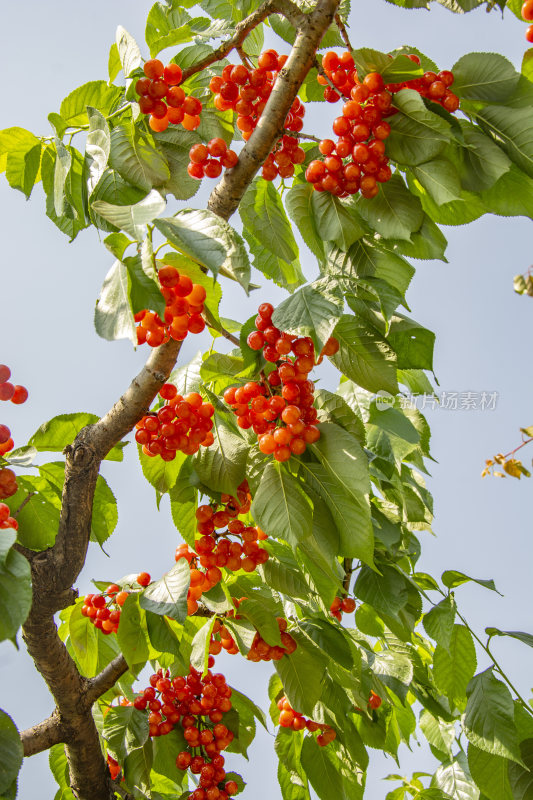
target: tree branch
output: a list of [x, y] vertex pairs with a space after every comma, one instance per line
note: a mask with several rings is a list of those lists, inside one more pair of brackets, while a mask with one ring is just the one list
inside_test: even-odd
[[294, 27], [300, 26], [307, 16], [290, 0], [266, 0], [259, 8], [236, 26], [234, 35], [229, 39], [221, 44], [215, 51], [183, 71], [183, 81], [187, 80], [190, 76], [223, 59], [234, 49], [239, 50], [244, 41], [251, 31], [264, 21], [268, 17], [274, 14], [283, 14]]
[[236, 166], [227, 172], [211, 193], [208, 205], [210, 210], [227, 220], [237, 208], [244, 193], [257, 171], [272, 149], [273, 144], [282, 133], [286, 116], [298, 91], [315, 60], [315, 52], [322, 38], [332, 21], [340, 0], [319, 0], [314, 11], [306, 15], [299, 26], [295, 42], [288, 59], [278, 76], [265, 108], [252, 135], [241, 152]]
[[28, 757], [48, 749], [57, 744], [65, 741], [67, 732], [61, 722], [56, 708], [53, 713], [45, 720], [21, 732], [20, 735], [24, 750], [24, 757]]
[[89, 708], [93, 705], [93, 703], [114, 686], [118, 679], [128, 671], [128, 664], [121, 653], [103, 669], [98, 675], [93, 678], [88, 680], [83, 699], [83, 703]]
[[[108, 690], [128, 668], [120, 655], [90, 682], [83, 678], [57, 633], [53, 613], [73, 603], [76, 593], [72, 588], [84, 564], [89, 543], [94, 493], [101, 461], [145, 413], [174, 366], [182, 344], [171, 340], [166, 344], [154, 349], [143, 368], [122, 396], [98, 422], [83, 429], [65, 450], [66, 464], [59, 527], [54, 547], [29, 557], [32, 570], [33, 602], [30, 614], [23, 628], [23, 636], [37, 669], [43, 676], [58, 706], [50, 719], [57, 717], [62, 731], [61, 739], [54, 723], [46, 721], [34, 727], [34, 742], [29, 742], [33, 734], [25, 732], [25, 751], [34, 752], [47, 740], [65, 741], [71, 789], [78, 800], [113, 800], [114, 786], [102, 754], [98, 733], [91, 712], [91, 703]], [[209, 56], [184, 72], [184, 79], [226, 56], [234, 48], [240, 46], [250, 31], [271, 14], [282, 13], [297, 29], [296, 40], [285, 66], [281, 71], [256, 129], [242, 151], [238, 165], [227, 173], [209, 198], [209, 208], [226, 220], [236, 209], [246, 189], [282, 131], [285, 118], [301, 85], [313, 63], [316, 50], [333, 17], [341, 0], [319, 0], [313, 12], [304, 15], [290, 0], [267, 0], [260, 8], [237, 26], [235, 35]]]

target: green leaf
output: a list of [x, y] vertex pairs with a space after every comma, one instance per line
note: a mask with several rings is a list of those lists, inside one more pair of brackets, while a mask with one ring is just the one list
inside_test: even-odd
[[87, 107], [99, 110], [105, 117], [114, 109], [123, 93], [123, 88], [108, 85], [103, 79], [89, 82], [79, 87], [72, 92], [61, 102], [60, 115], [66, 127], [76, 127], [86, 125], [88, 121]]
[[204, 625], [199, 629], [194, 638], [192, 643], [191, 660], [191, 666], [200, 671], [202, 675], [206, 675], [208, 668], [209, 648], [212, 631], [215, 621], [215, 617], [206, 620]]
[[441, 753], [451, 757], [451, 751], [452, 745], [455, 739], [455, 727], [453, 723], [448, 723], [440, 718], [434, 716], [424, 708], [420, 716], [420, 727], [429, 744]]
[[451, 69], [454, 75], [453, 92], [462, 99], [492, 103], [503, 103], [516, 87], [520, 77], [511, 62], [497, 53], [469, 53], [458, 60]]
[[194, 459], [194, 468], [199, 478], [214, 491], [235, 495], [239, 485], [245, 477], [249, 446], [243, 438], [233, 433], [222, 416], [215, 412], [213, 419], [213, 429], [214, 443], [209, 447], [203, 447], [199, 450]]
[[115, 529], [118, 521], [118, 517], [117, 502], [112, 491], [105, 480], [102, 475], [98, 475], [93, 502], [93, 508], [91, 522], [91, 541], [95, 541], [102, 545], [111, 535]]
[[370, 517], [370, 508], [368, 498], [370, 487], [367, 458], [358, 442], [351, 434], [333, 423], [321, 423], [320, 427], [321, 437], [311, 448], [325, 469], [340, 489], [340, 508], [336, 508], [331, 498], [335, 498], [335, 487], [328, 494], [327, 498], [323, 496], [336, 519], [338, 526], [341, 519], [340, 515], [342, 508], [347, 502], [341, 497], [344, 493], [352, 508], [349, 518], [358, 520], [357, 527], [350, 532], [340, 527], [342, 555], [358, 557], [369, 564], [373, 564], [373, 532]]
[[151, 143], [148, 137], [142, 136], [131, 121], [126, 121], [114, 127], [111, 133], [111, 148], [109, 158], [109, 166], [116, 170], [125, 180], [148, 193], [152, 188], [163, 187], [170, 178], [170, 172], [164, 157]]
[[0, 569], [0, 641], [7, 639], [14, 640], [19, 627], [25, 622], [31, 607], [32, 599], [31, 576], [30, 566], [26, 558], [11, 547], [13, 540], [13, 533], [9, 530], [2, 530], [0, 536], [3, 541], [2, 549], [3, 553]]
[[324, 247], [322, 238], [319, 234], [315, 221], [313, 207], [313, 197], [316, 193], [312, 185], [306, 183], [294, 185], [285, 196], [285, 202], [287, 209], [289, 215], [297, 227], [306, 245], [317, 258], [321, 262], [324, 258]]
[[91, 207], [94, 212], [105, 219], [117, 228], [123, 230], [135, 240], [142, 241], [146, 235], [146, 225], [151, 222], [165, 210], [166, 202], [159, 192], [153, 188], [145, 198], [132, 205], [114, 205], [102, 200], [95, 200]]
[[361, 419], [349, 406], [343, 398], [338, 395], [323, 389], [319, 389], [315, 391], [315, 400], [314, 405], [318, 412], [318, 418], [320, 422], [333, 422], [343, 428], [355, 437], [361, 445], [364, 445], [365, 439], [365, 430], [364, 425]]
[[110, 151], [110, 135], [108, 123], [103, 115], [97, 110], [92, 108], [88, 108], [89, 126], [89, 130], [86, 141], [86, 160], [89, 174], [87, 180], [87, 184], [89, 195], [91, 195], [105, 171]]
[[310, 200], [314, 223], [320, 238], [326, 241], [332, 241], [342, 250], [347, 251], [352, 244], [363, 236], [365, 232], [364, 226], [354, 205], [348, 205], [327, 192], [317, 192], [313, 190]]
[[141, 623], [141, 611], [139, 607], [139, 594], [129, 594], [122, 608], [119, 627], [116, 636], [119, 647], [130, 668], [135, 673], [146, 663], [149, 653], [144, 627]]
[[507, 758], [489, 753], [476, 747], [470, 742], [468, 746], [468, 761], [471, 774], [482, 793], [490, 800], [515, 800], [509, 780], [509, 762]]
[[432, 778], [431, 787], [437, 788], [456, 800], [478, 800], [479, 796], [479, 790], [473, 781], [470, 775], [465, 755], [461, 753], [452, 760], [439, 766]]
[[58, 527], [61, 502], [60, 497], [60, 492], [46, 480], [39, 477], [21, 476], [18, 479], [18, 490], [16, 494], [9, 498], [8, 503], [13, 513], [25, 503], [17, 514], [17, 520], [19, 524], [18, 540], [23, 546], [36, 551], [43, 550], [53, 545]]
[[263, 247], [290, 263], [298, 257], [298, 247], [295, 240], [280, 197], [279, 193], [271, 181], [266, 181], [261, 178], [256, 178], [246, 191], [239, 206], [239, 212], [244, 226], [249, 228]]
[[259, 574], [269, 587], [292, 598], [308, 599], [310, 592], [309, 587], [299, 571], [298, 565], [290, 550], [287, 547], [288, 552], [282, 552], [277, 549], [274, 556], [272, 552], [272, 547], [270, 544], [270, 556], [267, 562], [259, 567]]
[[419, 93], [410, 89], [404, 89], [394, 95], [394, 106], [401, 112], [390, 119], [391, 133], [387, 141], [387, 154], [395, 162], [412, 166], [429, 161], [440, 153], [450, 138], [450, 125], [441, 117], [427, 109]]
[[121, 69], [121, 63], [116, 42], [114, 42], [110, 48], [108, 59], [108, 67], [109, 83], [113, 83], [119, 73]]
[[123, 770], [126, 782], [126, 787], [135, 787], [137, 791], [141, 791], [145, 797], [150, 796], [150, 774], [153, 762], [153, 748], [151, 738], [142, 747], [131, 751], [126, 758], [123, 765]]
[[244, 600], [239, 606], [239, 616], [243, 616], [250, 621], [261, 636], [270, 646], [281, 645], [280, 631], [276, 619], [276, 605], [273, 603], [268, 603], [265, 598], [256, 598], [252, 597]]
[[190, 546], [194, 546], [197, 522], [195, 515], [197, 504], [197, 490], [191, 484], [191, 480], [193, 469], [191, 460], [187, 459], [181, 467], [177, 478], [173, 486], [169, 491], [169, 495], [172, 518], [175, 525], [182, 537]]
[[446, 587], [451, 589], [470, 581], [474, 582], [488, 589], [496, 592], [500, 594], [496, 588], [493, 579], [478, 579], [472, 578], [456, 570], [448, 570], [442, 573], [441, 580]]
[[17, 776], [23, 760], [23, 746], [17, 729], [11, 717], [0, 709], [0, 751], [2, 754], [2, 759], [0, 763], [0, 792], [4, 792], [10, 788]]
[[291, 655], [286, 654], [279, 660], [274, 663], [276, 671], [281, 679], [286, 696], [294, 709], [308, 716], [312, 716], [313, 709], [320, 696], [324, 671], [323, 661], [316, 657], [316, 650], [308, 651], [302, 644], [301, 637], [295, 637], [298, 642], [298, 647]]
[[435, 333], [423, 327], [413, 320], [401, 314], [396, 313], [391, 319], [387, 339], [397, 356], [397, 365], [399, 369], [433, 369], [433, 352], [435, 340]]
[[24, 192], [27, 197], [31, 194], [31, 190], [37, 177], [40, 165], [41, 143], [31, 132], [19, 127], [12, 127], [0, 131], [0, 172], [5, 170], [7, 179], [11, 186]]
[[137, 68], [141, 66], [141, 52], [134, 38], [123, 27], [119, 25], [116, 32], [116, 43], [119, 57], [125, 77], [127, 77]]
[[352, 652], [348, 641], [341, 631], [340, 627], [332, 622], [327, 621], [317, 618], [304, 618], [298, 621], [298, 629], [304, 633], [308, 637], [322, 650], [324, 654], [333, 659], [343, 667], [349, 670], [353, 668], [354, 661]]
[[278, 779], [283, 800], [309, 800], [310, 796], [306, 774], [300, 762], [301, 749], [303, 740], [301, 734], [295, 734], [292, 730], [279, 727], [274, 744], [279, 761], [278, 766]]
[[[175, 126], [171, 126], [164, 131], [154, 134], [154, 139], [168, 164], [170, 172], [169, 180], [165, 184], [165, 192], [173, 194], [179, 200], [185, 200], [195, 195], [199, 188], [200, 182], [189, 175], [187, 171], [189, 160], [189, 153], [191, 146], [200, 142], [199, 132], [187, 132], [182, 129], [177, 131]], [[202, 113], [203, 118], [207, 110], [203, 108]]]
[[249, 285], [250, 267], [247, 255], [241, 238], [231, 226], [215, 214], [207, 210], [185, 210], [177, 213], [174, 217], [156, 220], [155, 225], [177, 249], [201, 265], [211, 270], [215, 276], [221, 271], [239, 282], [246, 291]]
[[503, 631], [493, 627], [488, 627], [490, 628], [485, 628], [485, 632], [491, 637], [496, 636], [505, 636], [513, 638], [518, 640], [531, 647], [533, 647], [533, 635], [524, 632], [518, 631]]
[[165, 616], [160, 615], [147, 610], [146, 617], [148, 636], [154, 649], [163, 653], [170, 653], [177, 656], [180, 655], [180, 626]]
[[424, 188], [435, 203], [439, 205], [459, 199], [461, 194], [461, 186], [459, 174], [454, 166], [449, 160], [440, 157], [411, 168], [412, 172], [416, 179]]
[[409, 600], [408, 586], [402, 575], [392, 567], [382, 565], [378, 566], [382, 574], [378, 574], [364, 565], [358, 576], [354, 588], [354, 595], [370, 605], [377, 611], [396, 616], [400, 610], [406, 606]]
[[[78, 412], [69, 414], [61, 414], [42, 424], [29, 440], [29, 444], [39, 451], [56, 452], [61, 452], [74, 441], [77, 435], [84, 427], [98, 422], [99, 416], [85, 412]], [[110, 460], [121, 461], [123, 457], [122, 452], [125, 443], [121, 442], [111, 450], [106, 458]]]
[[464, 140], [464, 145], [458, 150], [460, 161], [458, 167], [463, 188], [475, 192], [487, 191], [504, 175], [508, 172], [512, 165], [510, 160], [500, 147], [489, 137], [473, 126], [463, 123], [461, 127]]
[[338, 287], [326, 278], [322, 278], [301, 288], [290, 297], [285, 299], [275, 310], [272, 319], [275, 326], [282, 330], [302, 336], [311, 336], [318, 353], [332, 333], [343, 311], [343, 296]]
[[487, 130], [515, 164], [529, 176], [533, 178], [533, 137], [531, 131], [531, 117], [529, 108], [509, 108], [505, 106], [486, 106], [476, 113], [476, 118], [483, 128]]
[[341, 372], [360, 386], [372, 392], [384, 390], [396, 395], [398, 388], [396, 374], [396, 357], [389, 345], [376, 329], [362, 319], [349, 315], [343, 315], [332, 333], [339, 342], [340, 347], [338, 353], [330, 357], [333, 363]]
[[127, 267], [122, 262], [117, 260], [110, 269], [103, 283], [100, 295], [95, 308], [94, 321], [95, 328], [99, 336], [109, 341], [126, 338], [130, 339], [133, 344], [137, 344], [136, 328], [129, 298], [129, 280]]
[[145, 37], [152, 57], [156, 55], [163, 49], [190, 41], [190, 29], [186, 24], [190, 19], [190, 15], [183, 10], [196, 4], [188, 0], [179, 3], [173, 0], [169, 3], [156, 2], [152, 7], [147, 18]]
[[103, 735], [106, 740], [111, 751], [120, 763], [123, 763], [129, 753], [145, 744], [148, 738], [148, 714], [138, 710], [133, 706], [119, 706], [109, 708], [104, 719]]
[[97, 630], [90, 620], [81, 614], [82, 603], [78, 602], [74, 607], [68, 621], [68, 632], [76, 660], [84, 676], [88, 677], [92, 677], [97, 674], [98, 652], [98, 635]]
[[166, 305], [158, 282], [150, 253], [152, 249], [148, 239], [143, 242], [142, 255], [123, 258], [123, 262], [128, 270], [130, 303], [132, 311], [136, 313], [144, 309], [150, 309], [159, 313], [163, 318]]
[[464, 625], [454, 625], [448, 649], [438, 644], [434, 652], [433, 667], [433, 676], [436, 684], [440, 691], [459, 707], [464, 707], [464, 695], [468, 684], [475, 672], [477, 663], [475, 646], [470, 631]]
[[307, 777], [318, 796], [322, 800], [331, 800], [332, 797], [339, 798], [348, 797], [344, 790], [342, 776], [336, 768], [327, 751], [328, 747], [319, 747], [314, 737], [306, 736], [303, 742], [301, 758], [301, 762]]
[[469, 741], [478, 748], [494, 755], [502, 756], [518, 763], [522, 763], [514, 720], [514, 707], [511, 695], [505, 684], [495, 678], [491, 668], [475, 676], [470, 682], [466, 691], [468, 699], [465, 715], [463, 719], [463, 728]]
[[294, 547], [309, 534], [312, 523], [312, 513], [311, 504], [307, 496], [303, 491], [299, 482], [280, 463], [272, 461], [264, 469], [259, 486], [255, 494], [251, 509], [251, 513], [256, 523], [270, 536], [283, 539]]
[[426, 633], [442, 647], [447, 650], [449, 649], [454, 629], [454, 624], [456, 609], [455, 602], [450, 594], [424, 615], [423, 623]]
[[301, 267], [297, 259], [290, 263], [282, 259], [270, 251], [265, 249], [263, 245], [256, 239], [248, 228], [244, 228], [243, 234], [254, 260], [252, 266], [261, 271], [265, 277], [273, 281], [279, 286], [287, 289], [290, 293], [306, 282], [302, 272]]
[[419, 229], [423, 221], [423, 211], [420, 201], [410, 193], [399, 174], [395, 174], [389, 182], [381, 184], [379, 195], [370, 200], [361, 197], [357, 204], [357, 209], [369, 225], [378, 233], [386, 239], [410, 240], [411, 234]]
[[190, 570], [186, 559], [181, 559], [159, 580], [152, 584], [143, 591], [140, 597], [140, 607], [159, 615], [165, 615], [179, 622], [183, 622], [187, 616], [187, 594], [190, 582]]
[[164, 494], [172, 489], [176, 482], [179, 473], [183, 464], [187, 457], [181, 452], [176, 451], [176, 457], [171, 461], [165, 461], [158, 457], [152, 457], [145, 455], [140, 446], [138, 446], [138, 451], [141, 467], [143, 474], [147, 480], [159, 493]]
[[533, 763], [533, 737], [520, 742], [520, 751], [525, 767], [515, 763], [509, 764], [509, 780], [513, 794], [513, 798], [517, 800], [529, 800], [533, 795], [533, 777], [532, 773]]

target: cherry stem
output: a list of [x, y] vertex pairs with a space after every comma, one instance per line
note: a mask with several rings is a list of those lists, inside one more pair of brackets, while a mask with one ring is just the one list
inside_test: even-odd
[[14, 514], [15, 519], [17, 516], [29, 501], [36, 493], [37, 492], [31, 492], [27, 496], [16, 510]]
[[221, 325], [217, 328], [206, 320], [207, 325], [210, 329], [215, 330], [219, 333], [225, 338], [239, 348], [240, 344], [240, 340], [238, 338], [228, 331]]

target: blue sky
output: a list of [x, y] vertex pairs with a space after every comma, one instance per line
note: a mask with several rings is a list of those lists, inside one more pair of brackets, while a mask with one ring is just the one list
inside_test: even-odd
[[[519, 444], [519, 426], [532, 424], [531, 344], [533, 299], [513, 294], [512, 276], [527, 269], [532, 260], [530, 220], [486, 217], [466, 227], [446, 229], [449, 263], [419, 262], [408, 296], [412, 317], [436, 332], [435, 371], [442, 391], [499, 393], [495, 411], [428, 410], [434, 459], [430, 486], [435, 498], [435, 537], [423, 532], [420, 569], [436, 574], [453, 567], [475, 577], [493, 577], [504, 598], [472, 585], [457, 589], [459, 607], [479, 632], [487, 625], [532, 632], [531, 482], [479, 478], [485, 458]], [[30, 399], [25, 406], [2, 405], [0, 421], [10, 426], [19, 445], [44, 421], [57, 414], [74, 411], [106, 412], [147, 357], [144, 348], [135, 353], [128, 342], [107, 343], [97, 337], [92, 326], [94, 304], [111, 260], [94, 229], [82, 233], [72, 245], [46, 218], [40, 187], [29, 202], [0, 179], [2, 257], [0, 362], [11, 365], [15, 381], [29, 387]], [[2, 13], [0, 60], [4, 77], [0, 114], [0, 128], [18, 125], [48, 136], [47, 116], [74, 87], [95, 78], [107, 78], [107, 58], [117, 24], [123, 24], [141, 44], [147, 5], [120, 0], [95, 0], [77, 13], [65, 0], [45, 4], [29, 0], [23, 4], [7, 4]], [[354, 46], [370, 46], [385, 51], [407, 43], [417, 47], [447, 69], [464, 53], [473, 51], [502, 52], [518, 67], [525, 49], [524, 26], [510, 14], [486, 13], [483, 9], [461, 17], [440, 8], [407, 12], [380, 0], [353, 2], [350, 33]], [[91, 578], [111, 579], [144, 569], [157, 577], [170, 567], [177, 537], [163, 500], [161, 514], [156, 512], [153, 491], [141, 478], [133, 446], [122, 465], [106, 464], [104, 472], [119, 502], [119, 527], [107, 547], [110, 559], [93, 547], [78, 584], [86, 592]], [[52, 711], [52, 701], [27, 655], [4, 642], [0, 647], [0, 704], [22, 729], [45, 718]], [[270, 738], [265, 734], [251, 751], [249, 765], [236, 758], [232, 765], [249, 780], [248, 796], [279, 797]], [[533, 657], [526, 646], [509, 640], [495, 642], [494, 651], [526, 697], [530, 696]], [[270, 667], [227, 658], [219, 664], [233, 684], [264, 701]], [[28, 760], [22, 771], [19, 797], [52, 796], [55, 790], [45, 754]], [[223, 315], [247, 318], [262, 300], [282, 297], [276, 287], [270, 285], [248, 299], [232, 287], [223, 302]], [[369, 797], [382, 797], [392, 786], [378, 780], [397, 766], [379, 757], [370, 779]], [[210, 343], [210, 336], [189, 337], [182, 352], [182, 364]], [[415, 749], [400, 770], [432, 769], [432, 761]], [[191, 207], [205, 206], [205, 192], [190, 200]], [[311, 113], [312, 133], [327, 133]], [[311, 277], [317, 269], [309, 258], [303, 265]]]

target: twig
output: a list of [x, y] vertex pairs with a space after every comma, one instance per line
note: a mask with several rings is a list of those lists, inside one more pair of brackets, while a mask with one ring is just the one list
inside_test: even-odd
[[94, 702], [114, 686], [117, 681], [128, 669], [128, 664], [121, 653], [112, 661], [95, 677], [87, 681], [87, 687], [84, 693], [83, 700], [83, 704], [89, 709]]
[[248, 34], [268, 17], [274, 14], [283, 14], [294, 27], [300, 26], [307, 16], [301, 12], [297, 5], [289, 0], [266, 0], [259, 8], [236, 26], [234, 35], [229, 39], [221, 44], [215, 51], [183, 71], [183, 81], [187, 80], [190, 76], [223, 59], [234, 49], [240, 48]]
[[342, 20], [339, 14], [337, 13], [334, 18], [342, 38], [348, 50], [351, 52], [353, 48], [350, 42], [348, 34], [345, 25]]
[[225, 338], [229, 341], [233, 343], [235, 346], [240, 347], [240, 340], [236, 337], [230, 332], [225, 329], [222, 325], [216, 326], [205, 320], [207, 325], [210, 329], [215, 330], [219, 333]]
[[66, 741], [67, 731], [65, 727], [61, 722], [58, 712], [56, 708], [53, 713], [45, 720], [27, 729], [20, 732], [20, 736], [24, 750], [24, 757], [28, 757], [44, 751], [59, 743]]
[[29, 501], [36, 493], [37, 492], [32, 492], [27, 495], [27, 496], [16, 510], [14, 513], [14, 517], [16, 517]]
[[348, 595], [350, 588], [350, 584], [353, 572], [353, 558], [345, 558], [343, 562], [343, 566], [345, 573], [343, 581], [343, 588]]

